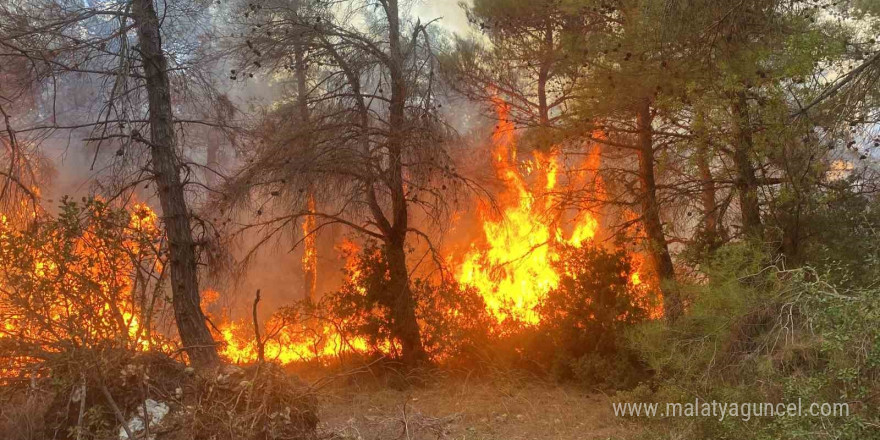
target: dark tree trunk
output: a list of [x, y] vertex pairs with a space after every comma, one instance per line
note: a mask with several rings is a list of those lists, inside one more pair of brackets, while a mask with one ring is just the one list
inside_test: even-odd
[[420, 331], [415, 316], [415, 304], [409, 284], [409, 276], [406, 262], [405, 241], [408, 230], [408, 210], [404, 187], [403, 164], [403, 146], [407, 128], [405, 109], [408, 91], [404, 69], [404, 57], [401, 45], [401, 32], [397, 0], [387, 0], [385, 4], [389, 27], [389, 72], [391, 92], [389, 107], [389, 134], [387, 142], [389, 157], [387, 183], [391, 198], [391, 216], [390, 229], [386, 235], [386, 244], [390, 269], [390, 283], [394, 327], [401, 342], [403, 350], [402, 356], [405, 363], [414, 364], [426, 359], [420, 336]]
[[813, 165], [814, 152], [805, 145], [796, 145], [783, 153], [784, 162], [783, 167], [786, 177], [782, 183], [782, 190], [787, 196], [776, 200], [772, 210], [775, 218], [775, 222], [780, 228], [782, 233], [780, 250], [785, 257], [786, 265], [792, 267], [797, 267], [803, 262], [802, 247], [805, 235], [803, 214], [809, 201], [805, 196], [817, 192], [816, 183], [821, 182], [824, 177], [821, 173], [817, 174]]
[[697, 164], [701, 182], [701, 201], [703, 213], [703, 229], [709, 240], [714, 243], [718, 240], [718, 221], [716, 197], [716, 190], [707, 155], [706, 146], [701, 146], [696, 156]]
[[709, 145], [704, 138], [698, 141], [697, 149], [695, 153], [695, 160], [700, 178], [700, 199], [702, 207], [702, 239], [704, 243], [705, 249], [711, 252], [717, 249], [722, 242], [719, 232], [719, 215], [718, 210], [716, 188], [710, 165]]
[[758, 181], [751, 157], [753, 153], [753, 141], [751, 124], [747, 99], [744, 92], [740, 92], [735, 95], [732, 105], [733, 122], [735, 141], [733, 147], [733, 159], [737, 175], [736, 184], [741, 212], [743, 232], [746, 237], [761, 239], [763, 232], [758, 195]]
[[[302, 42], [295, 42], [294, 47], [294, 65], [297, 90], [297, 105], [299, 113], [299, 122], [300, 126], [298, 130], [303, 143], [303, 147], [307, 147], [311, 129], [309, 125], [310, 121], [310, 114], [308, 104], [307, 71], [305, 60], [305, 52]], [[317, 237], [312, 235], [303, 238], [304, 250], [302, 265], [304, 272], [304, 281], [305, 299], [314, 304], [317, 300], [316, 290], [317, 286]], [[315, 234], [316, 219], [314, 215], [307, 215], [304, 220], [303, 231], [307, 234]], [[309, 213], [315, 213], [315, 200], [313, 192], [309, 187], [306, 197]]]
[[214, 340], [210, 333], [200, 306], [195, 247], [190, 226], [190, 217], [179, 174], [180, 170], [176, 155], [169, 81], [167, 73], [167, 62], [162, 50], [158, 16], [151, 0], [133, 0], [132, 8], [139, 39], [139, 46], [144, 66], [149, 105], [150, 147], [152, 158], [152, 169], [157, 187], [170, 251], [170, 274], [172, 293], [172, 301], [177, 327], [185, 350], [192, 364], [197, 367], [208, 367], [220, 363]]
[[403, 362], [408, 365], [414, 365], [426, 360], [426, 355], [421, 340], [420, 330], [415, 313], [416, 306], [409, 283], [408, 270], [403, 237], [390, 239], [386, 244], [386, 252], [389, 269], [389, 298], [391, 302], [388, 306], [391, 310], [393, 317], [392, 328], [401, 342]]
[[549, 80], [553, 53], [553, 32], [552, 25], [548, 23], [544, 33], [544, 56], [540, 63], [540, 68], [538, 73], [537, 84], [539, 119], [539, 123], [541, 127], [545, 127], [549, 126], [549, 110], [546, 87]]
[[676, 291], [669, 287], [662, 286], [665, 282], [674, 281], [675, 277], [674, 267], [662, 227], [654, 170], [653, 130], [652, 125], [653, 119], [648, 98], [638, 104], [637, 110], [638, 148], [642, 217], [648, 242], [648, 246], [657, 273], [660, 280], [664, 306], [664, 315], [670, 321], [675, 321], [680, 315], [682, 311], [681, 299]]

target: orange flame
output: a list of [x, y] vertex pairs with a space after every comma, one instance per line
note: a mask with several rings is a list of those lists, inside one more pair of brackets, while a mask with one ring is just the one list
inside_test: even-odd
[[310, 192], [308, 200], [308, 211], [310, 214], [305, 217], [302, 226], [304, 237], [303, 241], [304, 249], [301, 263], [305, 279], [306, 298], [315, 303], [316, 297], [317, 275], [317, 258], [316, 235], [316, 220], [314, 215], [310, 215], [315, 212], [315, 201], [314, 197]]
[[[530, 325], [540, 322], [536, 308], [551, 290], [558, 287], [562, 275], [557, 264], [561, 259], [560, 245], [580, 247], [595, 239], [601, 225], [593, 213], [582, 210], [567, 222], [560, 213], [559, 182], [563, 159], [557, 149], [546, 152], [534, 151], [528, 159], [518, 158], [513, 124], [509, 119], [509, 105], [497, 99], [495, 103], [499, 122], [492, 136], [492, 160], [495, 171], [506, 188], [498, 197], [497, 206], [481, 205], [478, 212], [481, 220], [481, 236], [454, 262], [454, 276], [461, 284], [474, 287], [481, 295], [488, 311], [498, 323], [508, 321]], [[214, 332], [222, 356], [233, 362], [252, 362], [257, 359], [258, 345], [262, 343], [266, 359], [287, 363], [307, 360], [332, 358], [347, 352], [365, 352], [376, 348], [362, 338], [345, 338], [337, 328], [313, 318], [307, 308], [282, 310], [261, 323], [262, 341], [256, 341], [252, 319], [230, 320], [225, 312], [219, 317], [211, 317], [219, 326]], [[94, 318], [101, 322], [120, 317], [125, 336], [132, 340], [132, 348], [146, 350], [163, 344], [151, 330], [149, 322], [142, 322], [143, 312], [133, 300], [134, 278], [129, 274], [135, 270], [130, 259], [113, 259], [94, 251], [85, 239], [76, 243], [74, 252], [88, 256], [93, 265], [84, 269], [99, 282], [102, 294]], [[317, 277], [316, 222], [315, 215], [306, 215], [303, 223], [304, 247], [301, 265], [305, 275], [305, 288], [311, 305], [315, 305]], [[347, 281], [362, 293], [366, 294], [357, 259], [360, 249], [356, 243], [345, 239], [338, 249], [346, 257]], [[156, 214], [146, 205], [136, 205], [128, 225], [131, 229], [157, 237], [161, 236]], [[57, 277], [59, 270], [51, 259], [36, 258], [30, 275], [37, 278]], [[23, 330], [17, 316], [3, 313], [5, 319], [0, 329], [0, 337], [21, 334]], [[633, 255], [634, 269], [630, 276], [631, 284], [647, 291], [641, 271], [642, 255]], [[71, 314], [72, 304], [60, 302], [49, 307], [53, 319], [61, 319]], [[586, 170], [598, 170], [599, 164], [598, 149], [594, 148], [583, 163]], [[4, 216], [0, 215], [0, 244], [12, 234], [21, 233], [8, 226]], [[203, 307], [207, 307], [221, 296], [217, 291], [206, 289], [202, 294]], [[142, 242], [131, 240], [126, 243], [127, 255], [150, 251], [141, 248]], [[311, 194], [306, 205], [310, 214], [315, 213], [315, 198]], [[119, 276], [107, 277], [108, 268], [125, 268]], [[120, 302], [110, 302], [114, 292], [122, 292]], [[389, 344], [378, 348], [387, 353], [395, 349]], [[155, 260], [155, 272], [161, 272], [161, 262]], [[600, 181], [596, 189], [599, 199], [603, 190]]]
[[[169, 348], [162, 338], [153, 331], [150, 316], [161, 301], [146, 290], [149, 276], [138, 276], [137, 272], [156, 274], [162, 272], [162, 265], [151, 245], [160, 242], [161, 232], [156, 214], [146, 204], [136, 204], [130, 213], [126, 229], [120, 232], [99, 229], [111, 212], [103, 207], [97, 207], [90, 222], [73, 234], [66, 230], [46, 229], [45, 236], [41, 225], [24, 230], [11, 224], [4, 215], [0, 215], [0, 252], [4, 260], [0, 281], [0, 315], [3, 319], [0, 338], [11, 338], [17, 341], [41, 345], [43, 350], [52, 351], [71, 342], [77, 345], [89, 347], [112, 341], [132, 349], [143, 350]], [[19, 374], [15, 371], [0, 370], [0, 377], [9, 377]], [[31, 363], [33, 359], [17, 359], [21, 366]]]
[[[284, 364], [308, 360], [324, 360], [339, 356], [345, 353], [366, 353], [372, 348], [364, 339], [356, 337], [350, 338], [345, 337], [332, 325], [320, 322], [308, 315], [307, 311], [281, 309], [261, 324], [264, 337], [264, 354], [266, 359], [280, 362]], [[215, 337], [219, 342], [221, 355], [232, 362], [241, 363], [252, 362], [258, 359], [258, 349], [252, 322], [245, 320], [231, 321], [223, 318]], [[357, 258], [360, 248], [356, 243], [346, 239], [339, 245], [338, 250], [346, 259], [345, 266], [351, 283], [366, 293], [362, 285], [360, 272], [357, 268]], [[202, 295], [203, 301], [207, 298], [215, 298], [218, 294], [211, 290], [206, 290]], [[386, 353], [391, 347], [379, 347]]]
[[[599, 226], [596, 218], [589, 212], [582, 212], [575, 218], [568, 234], [559, 224], [559, 219], [548, 216], [557, 201], [553, 195], [557, 185], [560, 160], [557, 151], [546, 154], [535, 152], [532, 159], [524, 162], [525, 173], [518, 166], [513, 123], [508, 119], [509, 106], [501, 100], [495, 100], [499, 122], [492, 136], [494, 166], [499, 177], [508, 188], [500, 199], [500, 215], [495, 215], [484, 205], [480, 211], [483, 222], [483, 243], [472, 245], [458, 266], [456, 276], [459, 282], [477, 288], [490, 311], [500, 323], [508, 319], [533, 325], [540, 320], [534, 309], [550, 290], [558, 286], [560, 277], [553, 265], [561, 257], [553, 245], [559, 243], [579, 246], [595, 237]], [[527, 177], [533, 177], [540, 183], [533, 190], [527, 182]]]

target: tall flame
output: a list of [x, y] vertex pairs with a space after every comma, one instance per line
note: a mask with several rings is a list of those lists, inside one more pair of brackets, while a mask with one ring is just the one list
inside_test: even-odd
[[316, 221], [314, 214], [315, 212], [315, 202], [314, 195], [310, 193], [308, 200], [308, 210], [309, 214], [305, 218], [302, 226], [304, 237], [303, 241], [304, 249], [301, 263], [305, 279], [305, 288], [306, 298], [313, 303], [316, 301], [317, 272]]
[[[486, 206], [481, 206], [483, 241], [472, 244], [458, 266], [456, 276], [459, 282], [477, 288], [490, 311], [500, 323], [509, 319], [533, 325], [540, 320], [534, 309], [548, 292], [558, 285], [560, 277], [553, 263], [561, 258], [554, 244], [562, 243], [579, 246], [595, 237], [599, 223], [590, 212], [582, 212], [574, 220], [569, 233], [562, 228], [559, 216], [552, 215], [557, 201], [553, 195], [557, 186], [560, 158], [557, 152], [543, 153], [535, 152], [532, 159], [523, 162], [523, 167], [518, 163], [513, 124], [509, 119], [509, 105], [498, 99], [495, 104], [499, 122], [493, 134], [493, 164], [499, 177], [505, 184], [506, 190], [499, 198], [499, 214]], [[534, 179], [530, 186], [527, 177]]]

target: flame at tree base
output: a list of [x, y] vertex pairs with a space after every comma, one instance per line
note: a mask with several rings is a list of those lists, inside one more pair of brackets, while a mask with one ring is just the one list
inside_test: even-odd
[[[529, 160], [517, 160], [513, 124], [507, 120], [507, 106], [500, 100], [497, 104], [499, 123], [493, 135], [493, 164], [505, 188], [498, 197], [499, 206], [481, 205], [478, 211], [481, 235], [462, 255], [449, 255], [446, 260], [454, 269], [455, 282], [479, 292], [490, 318], [488, 333], [500, 334], [519, 325], [533, 326], [541, 321], [537, 308], [552, 290], [558, 287], [563, 276], [576, 274], [563, 273], [564, 252], [589, 245], [598, 235], [600, 224], [593, 212], [581, 211], [566, 218], [558, 209], [558, 174], [563, 161], [558, 152], [543, 153], [535, 152]], [[289, 309], [286, 313], [276, 313], [266, 324], [267, 332], [275, 335], [264, 347], [266, 359], [287, 363], [307, 360], [335, 358], [345, 353], [397, 352], [392, 342], [378, 348], [359, 337], [343, 337], [336, 326], [316, 322], [314, 318], [302, 316], [291, 318]], [[218, 337], [222, 342], [222, 354], [236, 363], [256, 360], [258, 351], [253, 339], [252, 324], [238, 323], [225, 324]], [[361, 273], [357, 268], [359, 247], [346, 239], [338, 249], [347, 259], [346, 269], [347, 283], [361, 295], [367, 295]], [[649, 288], [643, 283], [640, 271], [642, 256], [632, 253], [633, 272], [626, 275], [636, 292], [647, 297]], [[586, 158], [585, 169], [597, 169], [599, 162], [598, 150], [594, 149]], [[602, 191], [601, 180], [597, 179], [596, 190]], [[310, 305], [318, 308], [327, 306], [319, 302]], [[311, 229], [304, 224], [304, 233]]]
[[[561, 212], [557, 179], [564, 160], [558, 152], [536, 152], [527, 160], [517, 159], [513, 125], [507, 118], [508, 107], [500, 100], [497, 104], [500, 123], [493, 134], [492, 163], [505, 189], [498, 195], [498, 205], [484, 204], [478, 207], [479, 237], [465, 251], [447, 258], [456, 282], [478, 292], [490, 317], [487, 332], [498, 334], [504, 323], [535, 325], [541, 321], [537, 308], [564, 277], [564, 250], [585, 247], [598, 236], [600, 225], [594, 213], [583, 211], [574, 214]], [[87, 228], [71, 250], [81, 266], [73, 269], [83, 277], [97, 281], [96, 285], [67, 283], [95, 290], [98, 294], [84, 294], [84, 304], [65, 303], [80, 294], [75, 290], [58, 290], [60, 303], [47, 305], [51, 320], [76, 320], [75, 316], [90, 316], [94, 322], [83, 327], [90, 338], [124, 339], [135, 350], [174, 349], [152, 326], [151, 312], [137, 303], [133, 273], [146, 270], [152, 274], [161, 272], [162, 260], [147, 254], [162, 240], [156, 216], [146, 205], [139, 205], [123, 224], [132, 236], [114, 244], [121, 253], [112, 255], [93, 251], [86, 242], [103, 238]], [[262, 341], [255, 341], [254, 323], [250, 320], [231, 321], [225, 314], [211, 320], [220, 324], [213, 332], [222, 356], [233, 363], [256, 362], [261, 344], [266, 359], [283, 363], [330, 359], [346, 353], [395, 353], [399, 351], [394, 342], [378, 342], [341, 330], [340, 324], [316, 318], [333, 306], [313, 299], [317, 269], [314, 216], [310, 216], [302, 226], [306, 240], [302, 263], [309, 299], [303, 303], [281, 309], [261, 324]], [[368, 295], [364, 276], [357, 268], [358, 246], [346, 241], [339, 252], [347, 257], [346, 283], [356, 295]], [[58, 264], [36, 250], [30, 265], [14, 272], [40, 284], [58, 274]], [[6, 319], [0, 329], [0, 336], [34, 339], [47, 336], [43, 329], [26, 327], [20, 316], [0, 309]], [[631, 285], [648, 292], [639, 270], [643, 257], [633, 253], [635, 268], [628, 276]], [[5, 221], [0, 221], [0, 245], [23, 236]], [[218, 293], [207, 289], [203, 294], [204, 306], [217, 299]], [[598, 154], [590, 154], [588, 168], [598, 169]], [[309, 211], [314, 212], [314, 198], [309, 199]], [[456, 313], [455, 308], [441, 308], [444, 313]], [[62, 241], [67, 239], [60, 235], [49, 240]], [[139, 262], [133, 263], [130, 256], [139, 256]], [[160, 296], [152, 306], [162, 304]], [[658, 317], [656, 309], [650, 316]]]

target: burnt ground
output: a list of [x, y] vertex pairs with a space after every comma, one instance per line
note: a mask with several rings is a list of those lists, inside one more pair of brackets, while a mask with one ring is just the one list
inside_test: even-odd
[[435, 439], [482, 440], [512, 440], [551, 439], [566, 440], [639, 438], [638, 431], [614, 416], [609, 397], [577, 387], [557, 384], [533, 378], [516, 378], [494, 375], [490, 377], [453, 376], [437, 378], [425, 384], [404, 389], [391, 385], [345, 383], [332, 386], [322, 392], [319, 413], [321, 430], [332, 438], [350, 440]]

